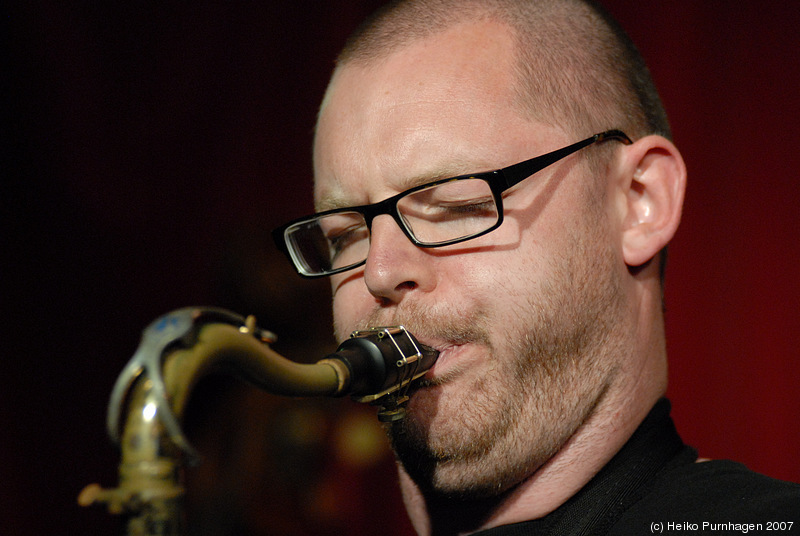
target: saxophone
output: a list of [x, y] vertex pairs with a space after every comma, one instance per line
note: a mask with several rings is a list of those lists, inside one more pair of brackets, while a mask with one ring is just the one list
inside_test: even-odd
[[181, 420], [193, 387], [204, 377], [213, 373], [232, 374], [273, 394], [291, 396], [351, 396], [357, 401], [379, 405], [378, 418], [385, 423], [404, 418], [409, 386], [432, 366], [439, 353], [419, 343], [403, 326], [381, 327], [355, 332], [331, 354], [313, 364], [302, 364], [285, 359], [268, 346], [276, 340], [275, 334], [257, 327], [255, 317], [243, 317], [224, 309], [195, 307], [177, 310], [158, 318], [144, 330], [139, 347], [118, 378], [112, 391], [107, 414], [107, 432], [121, 450], [118, 488], [104, 489], [96, 483], [88, 485], [78, 496], [79, 505], [105, 504], [110, 513], [124, 516], [127, 534], [131, 536], [178, 536], [184, 533], [183, 490], [180, 472], [184, 464], [199, 464], [200, 455], [183, 434]]

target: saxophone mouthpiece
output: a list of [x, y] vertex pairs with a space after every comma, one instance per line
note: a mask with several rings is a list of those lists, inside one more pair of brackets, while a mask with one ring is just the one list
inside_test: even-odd
[[379, 327], [353, 332], [327, 360], [338, 360], [344, 363], [349, 373], [347, 384], [342, 394], [348, 394], [358, 401], [378, 404], [383, 406], [383, 410], [379, 412], [379, 419], [386, 422], [402, 419], [405, 415], [404, 403], [408, 401], [407, 392], [411, 382], [423, 376], [433, 365], [440, 354], [434, 349], [423, 345], [417, 341], [404, 326], [392, 326], [390, 327]]

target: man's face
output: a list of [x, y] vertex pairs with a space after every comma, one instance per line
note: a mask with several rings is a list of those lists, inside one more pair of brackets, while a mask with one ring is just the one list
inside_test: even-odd
[[[371, 326], [404, 324], [422, 342], [440, 350], [440, 357], [408, 404], [408, 417], [389, 432], [404, 468], [422, 489], [474, 498], [502, 492], [528, 476], [559, 450], [592, 411], [615, 375], [613, 333], [622, 309], [619, 275], [624, 268], [607, 214], [604, 177], [590, 176], [583, 154], [577, 153], [516, 186], [504, 196], [505, 220], [500, 228], [487, 235], [461, 244], [433, 249], [415, 248], [389, 216], [379, 216], [373, 221], [370, 252], [364, 267], [333, 277], [336, 336], [343, 340], [351, 331]], [[387, 58], [362, 66], [350, 64], [337, 73], [319, 120], [315, 149], [316, 199], [318, 209], [374, 203], [417, 184], [449, 176], [499, 168], [564, 146], [593, 133], [568, 134], [558, 127], [529, 121], [515, 104], [512, 39], [506, 27], [488, 22], [466, 24], [404, 47]]]

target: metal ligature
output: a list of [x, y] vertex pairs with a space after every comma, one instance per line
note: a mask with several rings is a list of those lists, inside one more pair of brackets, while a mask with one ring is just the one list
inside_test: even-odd
[[382, 327], [355, 332], [332, 354], [313, 364], [296, 363], [281, 356], [268, 346], [276, 340], [275, 335], [256, 326], [255, 317], [245, 318], [223, 309], [207, 308], [185, 308], [167, 314], [157, 319], [144, 330], [140, 345], [118, 378], [111, 395], [107, 417], [107, 432], [121, 450], [118, 488], [106, 489], [92, 483], [81, 492], [77, 502], [84, 506], [97, 503], [105, 503], [110, 513], [125, 516], [128, 536], [176, 536], [183, 533], [183, 488], [181, 484], [181, 469], [184, 464], [197, 464], [200, 456], [182, 432], [181, 421], [193, 387], [204, 377], [212, 373], [232, 374], [270, 393], [291, 396], [347, 396], [379, 406], [378, 419], [390, 422], [404, 418], [408, 387], [432, 366], [439, 352], [422, 345], [402, 326]]

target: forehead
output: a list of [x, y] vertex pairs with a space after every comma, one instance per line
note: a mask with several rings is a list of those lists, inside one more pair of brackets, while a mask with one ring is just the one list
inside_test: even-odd
[[364, 186], [367, 179], [401, 189], [410, 183], [500, 166], [505, 144], [530, 143], [530, 122], [521, 111], [516, 91], [514, 40], [510, 28], [493, 20], [459, 24], [445, 31], [411, 43], [385, 57], [365, 64], [351, 63], [337, 70], [320, 113], [315, 144], [315, 197], [319, 208], [346, 204], [367, 201], [350, 199], [354, 184]]

